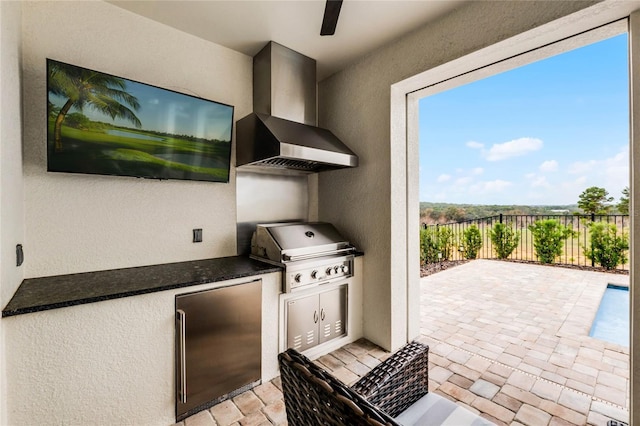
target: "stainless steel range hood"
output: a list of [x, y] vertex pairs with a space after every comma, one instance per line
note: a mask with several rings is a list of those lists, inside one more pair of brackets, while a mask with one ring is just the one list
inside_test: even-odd
[[240, 170], [249, 170], [253, 171], [310, 173], [348, 167], [357, 167], [359, 158], [330, 131], [316, 126], [316, 64], [314, 60], [274, 42], [270, 42], [253, 59], [253, 96], [254, 112], [238, 121], [236, 125], [236, 164]]

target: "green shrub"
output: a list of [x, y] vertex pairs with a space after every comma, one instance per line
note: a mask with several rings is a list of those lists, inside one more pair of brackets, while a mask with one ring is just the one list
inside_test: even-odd
[[420, 230], [420, 247], [421, 263], [427, 264], [434, 263], [438, 261], [438, 255], [439, 251], [438, 247], [437, 234], [434, 228], [428, 227], [430, 228], [424, 228]]
[[473, 224], [468, 228], [464, 230], [463, 235], [463, 240], [462, 245], [464, 249], [464, 255], [466, 259], [476, 259], [478, 252], [482, 246], [482, 238], [481, 233], [477, 225]]
[[453, 230], [449, 227], [428, 227], [420, 230], [420, 245], [421, 261], [427, 264], [450, 259], [453, 253], [454, 239]]
[[615, 224], [608, 224], [600, 222], [593, 222], [588, 224], [591, 242], [590, 247], [584, 247], [584, 253], [586, 257], [605, 268], [609, 270], [614, 268], [618, 265], [626, 264], [627, 260], [625, 253], [629, 248], [628, 235], [623, 232], [619, 235]]
[[556, 257], [560, 256], [563, 252], [563, 246], [564, 240], [577, 234], [569, 228], [562, 225], [559, 221], [552, 219], [545, 220], [538, 220], [528, 227], [532, 234], [535, 253], [541, 263], [549, 264], [554, 262]]
[[492, 228], [490, 232], [490, 238], [494, 249], [498, 258], [501, 259], [507, 259], [509, 256], [517, 246], [520, 238], [520, 234], [509, 226], [502, 223], [496, 223]]
[[442, 256], [441, 260], [450, 260], [452, 256], [453, 252], [454, 242], [454, 236], [452, 228], [448, 227], [438, 227], [438, 249]]

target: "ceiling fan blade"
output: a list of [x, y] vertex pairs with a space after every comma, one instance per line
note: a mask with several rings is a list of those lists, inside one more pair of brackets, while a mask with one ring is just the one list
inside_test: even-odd
[[320, 34], [321, 36], [334, 35], [343, 0], [327, 0], [326, 2], [323, 21]]

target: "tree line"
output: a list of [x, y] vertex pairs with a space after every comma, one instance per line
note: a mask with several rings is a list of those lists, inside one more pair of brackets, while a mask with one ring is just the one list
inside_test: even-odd
[[577, 214], [629, 214], [629, 187], [625, 187], [617, 203], [613, 204], [614, 198], [603, 188], [594, 186], [586, 189], [580, 194], [576, 204], [558, 205], [484, 205], [426, 202], [420, 202], [420, 219], [422, 224], [440, 224], [464, 221], [500, 215], [561, 215], [566, 214], [570, 215]]

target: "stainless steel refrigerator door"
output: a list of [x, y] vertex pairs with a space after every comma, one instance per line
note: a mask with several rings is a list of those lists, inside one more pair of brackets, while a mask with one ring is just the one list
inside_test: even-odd
[[176, 399], [176, 418], [195, 408], [204, 405], [246, 385], [259, 381], [261, 376], [261, 279], [252, 282], [176, 296]]

